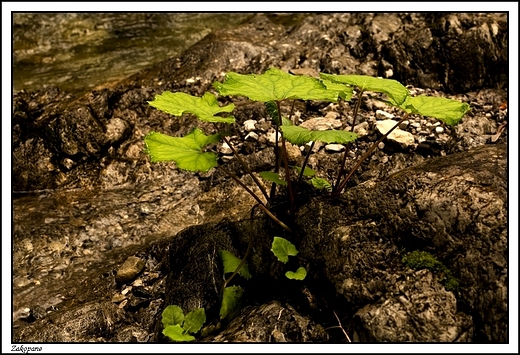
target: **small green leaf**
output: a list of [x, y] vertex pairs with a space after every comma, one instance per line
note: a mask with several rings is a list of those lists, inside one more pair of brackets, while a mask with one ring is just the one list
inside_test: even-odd
[[225, 117], [215, 116], [215, 114], [224, 112], [228, 113], [233, 111], [235, 105], [231, 104], [226, 106], [220, 107], [215, 96], [208, 92], [204, 94], [202, 98], [190, 95], [180, 92], [173, 93], [165, 90], [161, 95], [156, 95], [153, 101], [149, 101], [150, 105], [162, 111], [176, 116], [180, 116], [185, 113], [191, 113], [197, 116], [200, 120], [208, 122], [215, 122], [234, 123], [236, 119], [232, 116]]
[[175, 161], [178, 168], [191, 171], [201, 171], [205, 172], [217, 165], [217, 154], [213, 152], [204, 152], [203, 149], [206, 145], [217, 142], [220, 138], [220, 134], [206, 136], [200, 129], [196, 128], [183, 137], [173, 137], [160, 133], [152, 132], [145, 137], [146, 151], [150, 156], [152, 162], [169, 161]]
[[193, 334], [198, 332], [202, 327], [206, 320], [206, 317], [204, 308], [200, 308], [190, 312], [186, 315], [184, 323], [182, 327], [186, 332]]
[[331, 190], [332, 192], [332, 185], [326, 180], [322, 178], [316, 177], [315, 177], [311, 179], [311, 182], [312, 186], [319, 190], [321, 190], [325, 189], [330, 192]]
[[323, 84], [330, 90], [334, 90], [338, 91], [338, 95], [344, 100], [346, 101], [350, 101], [353, 95], [353, 88], [349, 86], [332, 82], [331, 80], [322, 80]]
[[298, 280], [302, 280], [306, 278], [307, 273], [306, 269], [302, 267], [299, 267], [296, 272], [289, 271], [285, 273], [286, 277], [290, 279]]
[[224, 289], [222, 302], [220, 312], [220, 319], [223, 319], [229, 316], [233, 317], [240, 309], [240, 299], [243, 293], [243, 289], [239, 286], [231, 286]]
[[172, 340], [178, 342], [188, 341], [192, 341], [196, 338], [192, 336], [184, 333], [184, 329], [179, 325], [171, 325], [169, 326], [168, 326], [162, 331], [163, 335], [167, 336], [168, 337]]
[[363, 91], [381, 92], [387, 95], [394, 106], [401, 106], [409, 95], [408, 89], [396, 80], [380, 78], [363, 75], [339, 75], [320, 73], [320, 77], [323, 79], [330, 80], [334, 82], [352, 85], [357, 87]]
[[273, 182], [279, 185], [286, 186], [287, 184], [287, 182], [281, 178], [279, 174], [277, 173], [265, 171], [264, 172], [260, 172], [259, 175], [266, 180]]
[[178, 306], [176, 305], [168, 305], [170, 306], [166, 307], [162, 314], [162, 322], [164, 329], [168, 326], [174, 325], [178, 325], [180, 326], [183, 324], [184, 318], [183, 310]]
[[[303, 175], [303, 176], [308, 177], [313, 177], [316, 173], [317, 172], [312, 169], [307, 167], [306, 166]], [[292, 166], [292, 168], [296, 170], [298, 174], [302, 171], [301, 167], [296, 166]]]
[[286, 139], [293, 144], [300, 146], [312, 141], [321, 141], [327, 143], [347, 143], [355, 141], [357, 137], [357, 134], [349, 131], [332, 130], [320, 131], [309, 130], [300, 126], [282, 126], [281, 129], [285, 138]]
[[274, 237], [271, 250], [277, 258], [280, 261], [284, 263], [288, 263], [288, 256], [297, 256], [298, 252], [295, 246], [290, 242], [284, 238], [278, 237]]
[[[224, 270], [224, 274], [229, 273], [233, 273], [239, 265], [241, 263], [241, 259], [240, 259], [235, 256], [230, 252], [226, 250], [219, 250], [219, 254], [223, 264]], [[239, 269], [238, 274], [247, 279], [249, 279], [252, 277], [249, 271], [246, 263]]]
[[264, 73], [259, 75], [255, 74], [244, 75], [232, 72], [227, 73], [223, 83], [217, 82], [213, 84], [220, 95], [227, 96], [232, 95], [245, 96], [254, 101], [268, 102], [271, 101], [279, 101], [289, 99], [319, 100], [336, 102], [338, 97], [338, 91], [334, 90], [328, 90], [326, 86], [322, 84], [320, 80], [307, 76], [296, 76], [285, 72], [275, 68], [271, 68]]
[[462, 103], [456, 100], [439, 97], [431, 97], [420, 95], [422, 96], [409, 97], [406, 103], [408, 110], [411, 106], [412, 113], [417, 113], [425, 116], [437, 118], [447, 124], [453, 126], [457, 124], [470, 109], [470, 106], [466, 103]]

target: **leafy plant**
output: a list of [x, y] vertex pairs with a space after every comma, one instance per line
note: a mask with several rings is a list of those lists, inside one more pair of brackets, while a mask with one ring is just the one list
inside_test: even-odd
[[[216, 95], [207, 92], [201, 98], [182, 93], [164, 92], [149, 102], [151, 106], [175, 116], [190, 113], [200, 120], [212, 124], [215, 132], [207, 134], [197, 127], [183, 137], [173, 137], [157, 132], [151, 132], [143, 138], [152, 162], [174, 161], [179, 169], [206, 172], [213, 168], [219, 169], [229, 176], [255, 199], [256, 204], [252, 209], [252, 217], [257, 206], [285, 230], [292, 234], [292, 229], [275, 215], [271, 205], [276, 195], [277, 186], [283, 187], [287, 192], [290, 216], [294, 216], [297, 206], [299, 184], [304, 180], [320, 191], [328, 191], [334, 198], [339, 196], [354, 173], [386, 137], [411, 115], [416, 114], [436, 118], [448, 125], [456, 125], [470, 109], [468, 104], [445, 98], [422, 96], [412, 97], [407, 88], [397, 81], [362, 75], [340, 75], [321, 73], [319, 79], [305, 75], [292, 75], [273, 67], [262, 74], [251, 74], [245, 75], [232, 72], [227, 73], [223, 82], [212, 83], [219, 96], [242, 96], [265, 104], [267, 114], [275, 129], [275, 158], [273, 171], [259, 172], [260, 177], [272, 184], [269, 194], [259, 179], [242, 159], [228, 139], [226, 133], [220, 132], [218, 124], [234, 124], [236, 119], [231, 114], [235, 108], [234, 104], [220, 106]], [[373, 93], [375, 99], [402, 110], [403, 114], [399, 121], [377, 141], [373, 143], [364, 155], [346, 173], [345, 165], [350, 145], [358, 138], [353, 131], [364, 93]], [[357, 98], [350, 130], [311, 130], [294, 124], [293, 119], [294, 104], [296, 100], [315, 100], [329, 102], [350, 101], [355, 94]], [[251, 250], [251, 238], [245, 256], [240, 260], [227, 251], [221, 251], [225, 274], [232, 273], [224, 282], [221, 292], [221, 320], [236, 311], [243, 289], [239, 286], [226, 287], [236, 274], [246, 278], [250, 277], [245, 261]], [[306, 166], [314, 145], [317, 141], [344, 144], [346, 148], [335, 181], [331, 182], [316, 176], [316, 172]], [[210, 148], [221, 140], [231, 148], [236, 159], [251, 177], [263, 195], [257, 195], [236, 176], [218, 162], [218, 154]], [[289, 166], [286, 141], [299, 146], [311, 143], [301, 167]], [[289, 256], [297, 255], [296, 247], [283, 238], [274, 237], [272, 252], [283, 262], [287, 262]], [[188, 338], [193, 327], [185, 330], [180, 323], [169, 324], [169, 333]], [[285, 276], [294, 279], [303, 279], [307, 273], [303, 267], [294, 272], [288, 271]], [[281, 107], [287, 102], [292, 103], [289, 116], [283, 118]]]
[[[288, 241], [287, 239], [275, 236], [277, 237], [274, 237], [271, 250], [278, 260], [286, 264], [289, 260], [289, 256], [295, 256], [298, 254], [298, 250], [296, 249], [295, 245]], [[286, 277], [290, 279], [303, 280], [306, 276], [307, 272], [305, 268], [299, 267], [295, 272], [289, 271], [285, 273]]]
[[201, 308], [189, 312], [185, 317], [182, 309], [176, 305], [169, 305], [162, 313], [163, 334], [172, 340], [178, 342], [192, 341], [196, 338], [192, 335], [197, 333], [202, 327], [206, 320], [205, 310]]

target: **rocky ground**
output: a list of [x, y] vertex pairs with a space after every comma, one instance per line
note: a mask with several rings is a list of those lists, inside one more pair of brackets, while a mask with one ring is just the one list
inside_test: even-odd
[[[254, 200], [226, 176], [214, 170], [204, 175], [176, 171], [170, 164], [151, 164], [143, 151], [143, 137], [152, 130], [182, 136], [199, 123], [192, 117], [174, 118], [147, 106], [154, 95], [169, 90], [201, 95], [227, 71], [259, 73], [272, 66], [289, 71], [301, 67], [331, 73], [354, 73], [392, 77], [406, 84], [411, 93], [448, 97], [469, 103], [472, 109], [458, 126], [450, 127], [429, 118], [412, 116], [399, 127], [402, 139], [386, 139], [350, 180], [349, 189], [383, 183], [403, 169], [484, 146], [502, 146], [507, 143], [507, 81], [501, 68], [506, 62], [505, 19], [499, 15], [331, 14], [289, 18], [259, 15], [236, 30], [216, 31], [181, 55], [126, 80], [117, 87], [98, 90], [78, 99], [53, 87], [36, 92], [21, 92], [14, 94], [13, 147], [14, 233], [13, 266], [14, 341], [91, 341], [142, 342], [159, 340], [158, 315], [173, 300], [171, 262], [172, 238], [185, 227], [204, 223], [202, 229], [221, 230], [210, 223], [230, 223], [248, 218]], [[493, 330], [480, 314], [487, 306], [466, 294], [458, 298], [441, 288], [433, 275], [422, 270], [399, 280], [398, 272], [385, 275], [408, 291], [414, 281], [428, 286], [417, 287], [449, 300], [443, 307], [459, 330], [446, 337], [428, 338], [435, 327], [422, 334], [409, 329], [410, 337], [390, 337], [385, 326], [379, 336], [366, 331], [370, 308], [382, 301], [386, 311], [396, 310], [395, 299], [383, 297], [387, 288], [369, 288], [360, 294], [352, 291], [352, 285], [328, 275], [328, 297], [345, 297], [358, 312], [337, 308], [352, 337], [359, 341], [465, 341], [504, 342], [507, 338], [506, 330]], [[282, 298], [268, 300], [243, 316], [258, 320], [270, 313], [284, 314], [286, 324], [297, 323], [300, 331], [282, 327], [266, 335], [253, 330], [244, 336], [239, 326], [243, 319], [206, 340], [257, 341], [345, 341], [343, 333], [324, 329], [338, 324], [332, 314], [322, 318], [316, 316], [321, 306], [331, 311], [331, 298], [319, 300], [327, 293], [316, 292], [316, 280], [311, 280], [295, 297], [306, 295], [308, 305], [301, 308]], [[231, 141], [255, 173], [273, 168], [274, 131], [262, 104], [235, 98], [237, 124], [231, 130]], [[381, 135], [378, 122], [401, 118], [401, 113], [365, 95], [354, 128], [360, 137], [350, 149], [345, 166], [352, 166]], [[296, 102], [294, 112], [301, 125], [350, 129], [355, 99], [347, 103]], [[322, 177], [333, 180], [343, 147], [317, 144], [308, 163]], [[222, 162], [249, 186], [254, 185], [222, 143], [213, 148], [220, 153]], [[137, 255], [142, 261], [132, 277], [116, 280], [117, 272], [129, 255]], [[292, 160], [298, 164], [309, 147], [290, 147]], [[450, 258], [445, 249], [431, 247], [440, 258]], [[317, 208], [319, 202], [303, 206], [304, 211]], [[494, 320], [496, 324], [508, 324], [501, 315]], [[310, 261], [309, 250], [301, 252]], [[188, 252], [179, 247], [179, 256]], [[504, 256], [505, 250], [492, 251]], [[499, 264], [500, 273], [508, 270]], [[290, 105], [282, 108], [288, 114]]]

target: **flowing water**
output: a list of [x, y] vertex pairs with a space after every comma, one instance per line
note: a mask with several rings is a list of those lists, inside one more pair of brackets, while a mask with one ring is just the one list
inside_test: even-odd
[[47, 84], [57, 86], [62, 90], [81, 93], [90, 91], [97, 86], [117, 81], [172, 56], [177, 55], [215, 29], [233, 27], [252, 15], [243, 13], [14, 13], [13, 18], [13, 90], [36, 90]]

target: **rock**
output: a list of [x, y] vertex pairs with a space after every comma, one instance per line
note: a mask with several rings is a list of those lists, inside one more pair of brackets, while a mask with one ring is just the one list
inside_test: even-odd
[[244, 123], [244, 127], [247, 132], [250, 132], [255, 130], [256, 129], [255, 124], [258, 122], [255, 120], [246, 120]]
[[325, 145], [325, 150], [329, 152], [341, 152], [345, 150], [345, 146], [341, 144], [329, 144]]
[[[407, 147], [412, 145], [416, 142], [414, 136], [410, 133], [402, 130], [396, 127], [387, 137], [388, 140], [395, 142], [399, 144], [403, 147]], [[379, 132], [384, 135], [393, 127], [399, 122], [392, 120], [387, 120], [383, 121], [376, 121], [376, 127]]]
[[339, 120], [330, 116], [328, 117], [324, 117], [312, 118], [307, 120], [300, 124], [300, 126], [306, 128], [310, 130], [322, 130], [337, 129], [342, 127], [342, 122]]
[[[355, 338], [362, 342], [471, 342], [473, 335], [473, 326], [471, 317], [463, 313], [457, 311], [457, 305], [455, 296], [443, 288], [428, 270], [420, 270], [409, 276], [404, 280], [398, 282], [397, 287], [400, 291], [399, 295], [385, 295], [381, 300], [374, 304], [370, 304], [357, 311], [354, 317], [354, 326], [356, 330]], [[417, 327], [417, 323], [423, 326]]]
[[367, 136], [368, 134], [369, 123], [366, 121], [359, 124], [354, 127], [354, 131], [358, 136], [358, 138], [361, 138]]
[[205, 338], [201, 341], [222, 342], [258, 342], [262, 343], [279, 342], [295, 342], [299, 343], [312, 342], [326, 342], [329, 338], [324, 328], [307, 317], [300, 315], [294, 308], [289, 305], [283, 306], [277, 301], [272, 301], [258, 306], [251, 306], [244, 308], [238, 316], [222, 331], [217, 335]]
[[249, 132], [245, 138], [246, 141], [257, 141], [259, 139], [259, 135], [254, 132]]
[[383, 120], [388, 119], [393, 119], [395, 116], [392, 114], [385, 112], [387, 111], [380, 110], [376, 110], [376, 118]]
[[228, 155], [233, 154], [233, 151], [229, 145], [225, 142], [223, 143], [222, 143], [219, 149], [219, 151], [223, 154]]
[[130, 256], [123, 264], [118, 270], [115, 278], [116, 282], [120, 283], [124, 283], [129, 281], [135, 278], [143, 269], [145, 265], [144, 261], [138, 257]]

